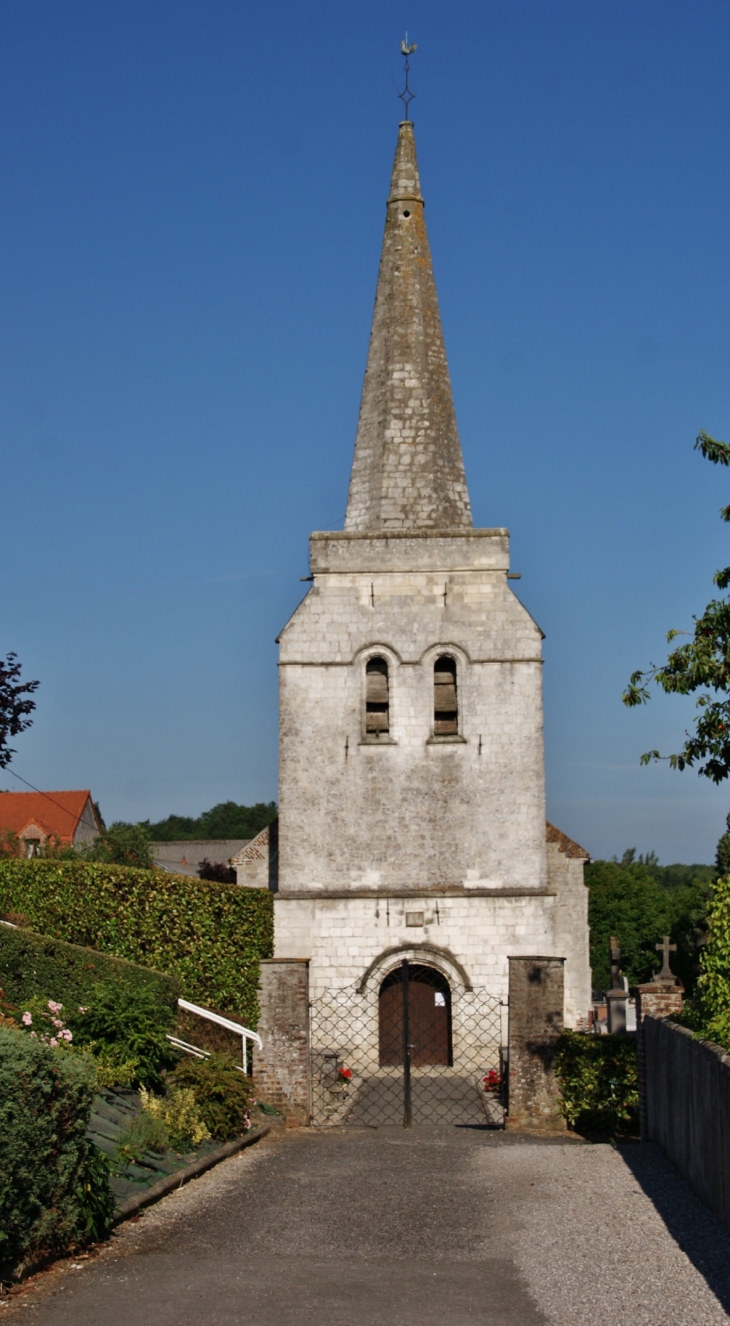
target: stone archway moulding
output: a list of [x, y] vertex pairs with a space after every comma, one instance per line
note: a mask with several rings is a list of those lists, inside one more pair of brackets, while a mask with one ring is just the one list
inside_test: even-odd
[[385, 950], [375, 958], [366, 970], [357, 985], [357, 993], [363, 994], [369, 980], [376, 972], [385, 975], [384, 967], [392, 964], [392, 959], [406, 956], [412, 953], [424, 960], [430, 959], [432, 963], [447, 979], [457, 977], [467, 990], [471, 991], [473, 986], [469, 976], [464, 967], [448, 949], [438, 947], [427, 942], [414, 942], [395, 946]]

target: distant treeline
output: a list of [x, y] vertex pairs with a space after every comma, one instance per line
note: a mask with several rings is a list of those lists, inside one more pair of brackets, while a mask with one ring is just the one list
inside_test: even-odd
[[699, 972], [700, 952], [706, 940], [706, 913], [717, 869], [709, 865], [659, 865], [655, 853], [637, 857], [634, 849], [629, 849], [620, 861], [593, 861], [586, 867], [585, 878], [589, 888], [589, 912], [593, 985], [601, 991], [610, 984], [609, 943], [611, 936], [617, 936], [621, 948], [622, 968], [631, 985], [649, 980], [662, 963], [654, 945], [667, 933], [677, 945], [677, 952], [672, 955], [672, 967], [689, 992], [693, 991]]
[[217, 839], [251, 839], [276, 818], [278, 811], [276, 802], [260, 803], [248, 806], [228, 801], [216, 805], [196, 818], [172, 814], [158, 822], [143, 821], [142, 825], [153, 842], [187, 841]]

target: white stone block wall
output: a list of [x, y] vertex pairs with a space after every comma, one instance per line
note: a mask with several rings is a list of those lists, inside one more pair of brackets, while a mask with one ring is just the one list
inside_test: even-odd
[[[373, 554], [366, 538], [352, 545], [362, 564], [375, 555], [377, 568], [322, 573], [282, 634], [280, 666], [280, 879], [282, 890], [371, 886], [411, 890], [468, 883], [495, 887], [542, 888], [546, 882], [540, 632], [507, 585], [503, 568], [450, 566], [455, 542], [462, 561], [473, 548], [476, 563], [483, 552], [479, 539], [441, 540], [445, 570], [392, 568], [378, 546]], [[433, 668], [441, 652], [456, 659], [460, 717], [459, 740], [433, 739]], [[376, 743], [365, 739], [365, 667], [374, 654], [388, 660], [390, 691], [390, 740]], [[422, 550], [425, 563], [434, 560], [430, 540], [413, 540], [412, 557]], [[504, 548], [504, 531], [494, 540]]]

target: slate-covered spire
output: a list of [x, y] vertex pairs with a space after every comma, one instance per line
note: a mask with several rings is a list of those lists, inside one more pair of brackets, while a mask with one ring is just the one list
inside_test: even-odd
[[364, 382], [345, 525], [347, 531], [465, 528], [472, 526], [472, 520], [424, 216], [412, 121], [400, 123], [390, 192], [366, 374]]

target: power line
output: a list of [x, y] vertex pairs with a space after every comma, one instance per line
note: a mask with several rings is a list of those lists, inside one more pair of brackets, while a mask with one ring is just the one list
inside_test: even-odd
[[8, 772], [13, 776], [37, 793], [47, 799], [64, 813], [68, 815], [75, 821], [79, 818], [66, 807], [63, 806], [47, 793], [40, 790], [16, 773], [11, 769], [7, 768], [4, 772]]

